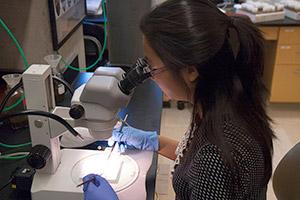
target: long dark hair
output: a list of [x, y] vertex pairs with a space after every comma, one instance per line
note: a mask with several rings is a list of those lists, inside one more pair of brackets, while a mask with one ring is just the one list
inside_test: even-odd
[[[273, 148], [272, 139], [274, 135], [270, 125], [271, 120], [266, 113], [265, 108], [265, 104], [266, 90], [263, 84], [262, 79], [264, 60], [263, 46], [264, 42], [262, 35], [255, 25], [245, 18], [235, 17], [229, 17], [219, 10], [213, 3], [208, 0], [168, 0], [153, 10], [142, 19], [140, 27], [145, 37], [153, 49], [161, 59], [165, 65], [176, 72], [185, 67], [192, 66], [196, 67], [200, 76], [197, 81], [196, 86], [193, 105], [192, 127], [196, 127], [194, 131], [197, 133], [197, 126], [205, 127], [205, 132], [206, 136], [211, 143], [218, 145], [221, 149], [232, 170], [235, 165], [232, 157], [230, 153], [230, 148], [224, 139], [223, 124], [224, 126], [224, 114], [229, 114], [235, 117], [243, 123], [247, 131], [260, 145], [263, 151], [265, 160], [265, 185], [269, 181], [272, 171], [272, 158]], [[199, 117], [199, 105], [201, 105], [202, 118]]]

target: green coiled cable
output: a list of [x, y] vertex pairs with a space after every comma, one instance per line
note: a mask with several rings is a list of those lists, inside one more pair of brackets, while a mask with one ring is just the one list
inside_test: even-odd
[[[16, 38], [13, 34], [8, 27], [0, 17], [0, 23], [1, 25], [13, 41], [15, 45], [20, 53], [23, 59], [24, 63], [24, 67], [26, 70], [29, 66], [29, 64], [26, 57], [24, 52], [21, 46]], [[25, 95], [22, 95], [15, 103], [8, 107], [3, 108], [3, 112], [9, 111], [17, 106], [22, 103], [25, 98]], [[31, 142], [22, 144], [14, 145], [10, 145], [2, 143], [0, 143], [1, 148], [2, 147], [9, 148], [17, 148], [31, 145]], [[1, 156], [0, 159], [9, 159], [14, 160], [24, 158], [24, 154], [23, 156], [16, 156], [12, 157], [8, 156]]]
[[29, 66], [29, 64], [27, 60], [24, 52], [15, 36], [14, 36], [10, 30], [1, 18], [0, 19], [0, 23], [4, 29], [8, 34], [15, 44], [22, 57], [24, 61], [24, 66], [26, 70]]
[[[1, 25], [13, 41], [15, 44], [22, 57], [24, 61], [24, 66], [26, 70], [29, 66], [29, 64], [27, 60], [24, 52], [17, 39], [16, 38], [4, 22], [0, 17], [0, 23]], [[9, 111], [17, 106], [22, 103], [25, 98], [25, 95], [22, 95], [15, 103], [8, 107], [5, 107], [3, 110], [3, 112]]]
[[16, 156], [0, 156], [0, 161], [1, 159], [4, 160], [17, 160], [26, 158], [28, 155], [20, 155]]
[[107, 22], [106, 13], [105, 0], [102, 0], [102, 6], [104, 21], [104, 40], [103, 47], [100, 54], [99, 55], [98, 59], [91, 65], [87, 67], [83, 68], [79, 68], [69, 65], [63, 58], [62, 61], [65, 66], [65, 67], [69, 68], [73, 70], [80, 71], [85, 71], [90, 69], [94, 67], [100, 62], [102, 58], [107, 45]]
[[26, 143], [22, 144], [11, 145], [2, 143], [0, 141], [0, 146], [6, 148], [18, 148], [31, 145], [31, 142]]
[[[24, 67], [26, 70], [29, 66], [29, 64], [26, 57], [24, 52], [21, 46], [16, 38], [13, 34], [8, 27], [0, 17], [0, 23], [1, 25], [13, 41], [15, 45], [20, 53], [22, 58], [23, 58], [24, 63]], [[24, 93], [16, 102], [8, 107], [3, 108], [3, 112], [9, 111], [17, 106], [22, 103], [25, 98], [25, 97]], [[22, 144], [14, 145], [10, 145], [2, 143], [0, 143], [1, 148], [2, 147], [9, 148], [17, 148], [31, 145], [31, 142]], [[16, 156], [12, 157], [8, 156], [1, 156], [0, 159], [6, 159], [15, 160], [24, 158], [27, 157], [23, 155], [21, 156]]]

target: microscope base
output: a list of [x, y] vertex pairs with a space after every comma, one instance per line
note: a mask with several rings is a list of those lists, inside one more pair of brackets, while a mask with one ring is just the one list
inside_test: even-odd
[[[95, 173], [107, 178], [111, 185], [117, 193], [120, 200], [139, 200], [146, 199], [146, 189], [145, 191], [146, 175], [152, 162], [153, 152], [147, 151], [129, 151], [124, 155], [113, 155], [113, 153], [108, 161], [107, 157], [109, 150], [105, 151], [66, 149], [62, 149], [62, 160], [55, 174], [43, 174], [39, 172], [35, 174], [31, 190], [32, 200], [50, 200], [54, 199], [59, 200], [67, 200], [65, 199], [79, 200], [83, 200], [83, 194], [82, 187], [75, 187], [82, 182], [82, 177], [90, 173]], [[111, 167], [111, 163], [117, 163], [115, 167]], [[112, 169], [115, 168], [116, 172], [106, 171]], [[136, 194], [133, 197], [132, 194]]]

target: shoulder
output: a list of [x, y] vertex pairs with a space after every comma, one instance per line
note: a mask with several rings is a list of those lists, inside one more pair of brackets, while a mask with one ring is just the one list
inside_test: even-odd
[[192, 189], [191, 193], [192, 199], [206, 199], [209, 197], [213, 199], [231, 199], [233, 193], [232, 182], [232, 174], [229, 168], [224, 161], [222, 154], [220, 150], [216, 145], [210, 144], [204, 144], [197, 152], [194, 156], [189, 169], [187, 175], [189, 179], [189, 185]]
[[209, 143], [204, 145], [197, 151], [192, 160], [193, 166], [197, 166], [197, 168], [202, 168], [202, 170], [208, 170], [206, 171], [212, 170], [217, 168], [222, 170], [225, 171], [229, 170], [224, 161], [221, 150], [215, 145]]
[[249, 133], [247, 129], [245, 127], [241, 122], [232, 120], [229, 120], [224, 122], [224, 128], [223, 130], [224, 134], [224, 138], [226, 142], [230, 147], [232, 151], [232, 154], [236, 162], [240, 164], [241, 165], [251, 166], [251, 164], [258, 163], [263, 163], [264, 161], [263, 151], [262, 148], [257, 140], [252, 136], [256, 133]]
[[216, 145], [209, 143], [205, 144], [196, 152], [196, 153], [194, 157], [194, 161], [210, 161], [212, 159], [217, 159], [217, 158], [222, 160], [221, 151]]
[[253, 142], [257, 143], [256, 142], [253, 136], [253, 133], [249, 133], [245, 124], [239, 120], [232, 119], [228, 119], [224, 121], [223, 125], [223, 129], [224, 139], [229, 143], [237, 143], [234, 141], [238, 141], [238, 143], [243, 144], [253, 144]]
[[231, 179], [230, 170], [229, 168], [224, 161], [221, 150], [215, 145], [211, 144], [205, 144], [197, 151], [193, 158], [191, 163], [190, 174], [193, 176], [197, 176], [201, 175], [202, 178], [207, 179], [213, 179], [215, 175], [221, 177], [223, 181], [226, 179]]

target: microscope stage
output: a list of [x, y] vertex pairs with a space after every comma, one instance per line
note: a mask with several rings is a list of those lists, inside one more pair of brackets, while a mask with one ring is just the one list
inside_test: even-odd
[[100, 175], [108, 180], [108, 181], [116, 191], [122, 190], [129, 184], [136, 179], [139, 170], [137, 165], [134, 160], [127, 156], [121, 155], [117, 153], [113, 153], [108, 160], [108, 156], [110, 149], [108, 151], [102, 152], [99, 151], [92, 155], [85, 157], [77, 162], [73, 167], [71, 174], [73, 182], [77, 185], [81, 183], [84, 176], [88, 174], [96, 174]]
[[120, 155], [116, 153], [113, 153], [108, 160], [109, 149], [108, 147], [106, 151], [85, 150], [71, 149], [62, 149], [62, 160], [55, 174], [44, 174], [38, 171], [34, 177], [31, 191], [33, 200], [39, 200], [41, 199], [46, 200], [48, 195], [52, 199], [62, 200], [67, 199], [79, 200], [83, 199], [83, 192], [82, 190], [83, 186], [77, 187], [78, 184], [82, 183], [82, 178], [89, 174], [98, 174], [104, 177], [108, 180], [114, 191], [119, 192], [125, 190], [135, 182], [139, 175], [139, 167], [134, 159], [127, 155]]

